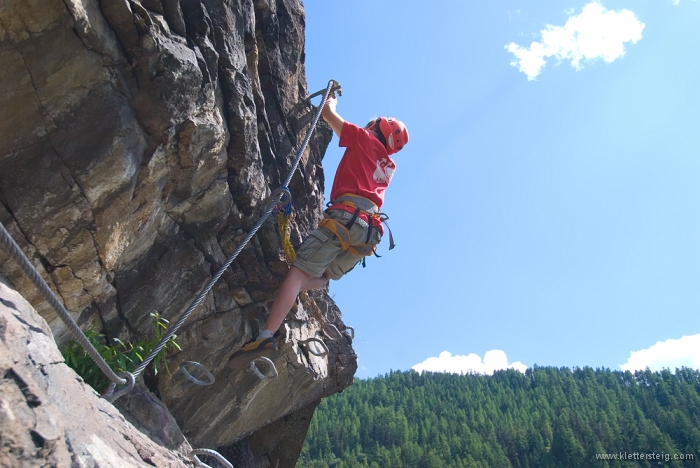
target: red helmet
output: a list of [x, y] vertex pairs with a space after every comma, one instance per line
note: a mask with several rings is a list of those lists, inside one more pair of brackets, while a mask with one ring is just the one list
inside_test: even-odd
[[405, 125], [400, 121], [394, 118], [380, 117], [379, 119], [379, 129], [385, 139], [387, 152], [390, 155], [395, 153], [402, 149], [407, 143], [409, 139], [409, 135]]

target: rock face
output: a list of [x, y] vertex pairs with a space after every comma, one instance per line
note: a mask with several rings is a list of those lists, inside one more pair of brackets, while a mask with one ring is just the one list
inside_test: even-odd
[[[158, 312], [174, 323], [257, 222], [271, 190], [279, 186], [290, 169], [295, 152], [309, 128], [314, 108], [304, 101], [307, 91], [304, 66], [304, 11], [298, 0], [5, 0], [0, 9], [0, 219], [82, 328], [96, 327], [110, 337], [136, 340], [151, 332], [150, 313]], [[178, 332], [181, 351], [167, 356], [170, 370], [187, 361], [198, 361], [213, 373], [217, 380], [212, 386], [197, 386], [182, 378], [179, 372], [146, 375], [148, 388], [166, 404], [191, 446], [226, 450], [257, 466], [292, 466], [317, 401], [350, 385], [357, 365], [349, 336], [342, 332], [335, 342], [322, 333], [329, 323], [344, 332], [339, 312], [325, 290], [303, 295], [281, 330], [279, 354], [273, 358], [280, 377], [263, 381], [248, 369], [225, 369], [228, 357], [263, 325], [275, 292], [287, 269], [277, 225], [271, 220], [266, 223]], [[321, 217], [324, 178], [320, 161], [333, 133], [321, 122], [290, 184], [295, 207], [290, 229], [295, 246]], [[0, 273], [45, 318], [59, 346], [71, 339], [64, 325], [4, 252], [0, 250]], [[323, 338], [331, 351], [326, 357], [315, 356], [299, 342], [312, 337]]]
[[185, 456], [191, 449], [181, 437], [177, 451], [169, 450], [153, 442], [136, 429], [110, 404], [81, 382], [75, 373], [64, 364], [46, 323], [19, 294], [0, 282], [0, 371], [2, 375], [0, 382], [0, 466], [22, 467], [53, 466], [57, 467], [80, 466], [120, 467], [155, 466], [185, 467], [189, 465]]

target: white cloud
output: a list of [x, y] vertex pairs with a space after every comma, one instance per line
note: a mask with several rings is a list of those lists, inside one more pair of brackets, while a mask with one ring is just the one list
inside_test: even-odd
[[682, 366], [694, 368], [700, 370], [700, 334], [695, 335], [684, 336], [679, 339], [670, 339], [663, 342], [658, 342], [649, 348], [631, 352], [627, 362], [619, 366], [624, 370], [628, 370], [632, 372], [636, 370], [643, 370], [648, 367], [653, 371], [660, 370], [664, 368], [674, 369]]
[[564, 27], [548, 25], [541, 32], [541, 42], [532, 42], [529, 48], [522, 47], [514, 43], [507, 44], [506, 49], [516, 57], [510, 64], [527, 75], [529, 81], [534, 80], [541, 72], [548, 58], [554, 57], [560, 62], [568, 59], [575, 70], [583, 68], [582, 62], [592, 62], [599, 58], [609, 63], [625, 54], [625, 42], [637, 43], [642, 37], [642, 31], [646, 25], [638, 20], [633, 12], [623, 9], [618, 12], [607, 9], [600, 4], [594, 2], [585, 5], [579, 15], [569, 17]]
[[508, 364], [508, 360], [505, 352], [501, 350], [493, 350], [485, 352], [483, 362], [481, 357], [475, 354], [463, 355], [453, 355], [447, 351], [442, 351], [438, 357], [431, 357], [420, 363], [413, 366], [412, 369], [418, 372], [424, 371], [463, 374], [470, 373], [489, 374], [493, 374], [494, 371], [509, 368], [513, 368], [521, 372], [525, 372], [528, 367], [520, 362]]

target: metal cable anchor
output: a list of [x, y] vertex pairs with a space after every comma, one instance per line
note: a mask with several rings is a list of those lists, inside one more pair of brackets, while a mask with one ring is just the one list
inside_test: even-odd
[[125, 394], [130, 392], [134, 388], [135, 384], [135, 377], [133, 373], [127, 372], [123, 372], [119, 374], [119, 376], [125, 378], [127, 382], [123, 388], [116, 390], [116, 384], [112, 382], [108, 388], [102, 396], [106, 400], [112, 403], [120, 397]]
[[286, 186], [280, 186], [272, 191], [268, 199], [269, 200], [274, 203], [274, 207], [281, 209], [289, 205], [292, 200], [292, 196], [288, 187]]

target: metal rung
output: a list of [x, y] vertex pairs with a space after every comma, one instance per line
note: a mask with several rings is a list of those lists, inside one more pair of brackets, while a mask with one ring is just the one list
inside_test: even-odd
[[[313, 337], [299, 342], [299, 345], [303, 346], [312, 354], [316, 356], [323, 357], [328, 355], [329, 351], [327, 346], [322, 340], [318, 338]], [[318, 343], [323, 349], [323, 352], [317, 353], [315, 349], [308, 344], [312, 342]]]
[[[188, 380], [198, 385], [205, 386], [212, 385], [215, 381], [215, 377], [201, 364], [197, 362], [191, 361], [186, 361], [181, 364], [179, 370], [182, 375]], [[186, 366], [191, 366], [196, 368], [203, 372], [207, 380], [202, 380], [195, 377], [188, 371], [187, 372]]]
[[[250, 368], [261, 380], [273, 379], [278, 377], [278, 372], [275, 365], [269, 358], [265, 357], [258, 357], [250, 363]], [[256, 363], [258, 362], [263, 362], [267, 364], [272, 373], [271, 375], [267, 375], [262, 373]]]
[[346, 326], [346, 331], [352, 340], [353, 339], [355, 338], [355, 334], [354, 327], [350, 326]]
[[226, 468], [233, 468], [233, 465], [220, 454], [214, 450], [208, 449], [200, 449], [202, 448], [192, 450], [189, 455], [198, 467], [203, 468], [213, 468], [207, 464], [202, 462], [196, 455], [205, 455], [214, 458], [219, 462]]
[[[342, 334], [341, 333], [335, 325], [331, 323], [327, 323], [323, 326], [322, 331], [323, 335], [327, 338], [333, 341], [338, 341], [342, 338]], [[331, 336], [328, 332], [327, 329], [333, 330], [335, 337]]]

